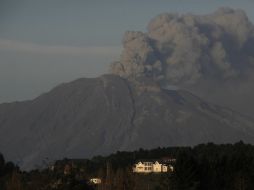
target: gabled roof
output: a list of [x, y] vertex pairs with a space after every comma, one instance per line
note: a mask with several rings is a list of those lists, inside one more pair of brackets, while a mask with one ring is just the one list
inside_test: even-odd
[[147, 162], [155, 163], [156, 161], [160, 163], [161, 163], [159, 159], [149, 159], [145, 160], [147, 159], [141, 159], [143, 160], [138, 160], [135, 162], [136, 164], [140, 162], [142, 163]]
[[150, 162], [155, 163], [156, 161], [161, 164], [169, 164], [176, 161], [176, 159], [172, 157], [162, 157], [164, 158], [156, 159], [142, 159], [136, 160], [135, 164], [139, 163], [139, 162], [143, 163], [146, 162]]

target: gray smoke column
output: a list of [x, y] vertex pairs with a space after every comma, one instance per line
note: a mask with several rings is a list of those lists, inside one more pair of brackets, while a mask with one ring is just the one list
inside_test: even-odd
[[244, 11], [227, 8], [221, 8], [214, 13], [207, 15], [199, 15], [187, 14], [183, 15], [173, 14], [162, 14], [152, 19], [148, 25], [147, 33], [127, 31], [123, 39], [123, 43], [124, 49], [121, 55], [119, 62], [115, 62], [111, 66], [112, 73], [119, 75], [125, 78], [131, 79], [142, 76], [150, 77], [164, 85], [192, 86], [202, 81], [225, 81], [243, 77], [249, 69], [253, 67], [254, 63], [254, 29], [253, 25], [248, 19]]

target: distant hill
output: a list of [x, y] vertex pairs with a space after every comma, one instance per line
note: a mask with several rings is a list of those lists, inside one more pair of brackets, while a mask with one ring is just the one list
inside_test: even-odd
[[173, 90], [161, 89], [155, 82], [142, 78], [131, 82], [114, 75], [105, 75], [98, 78], [89, 79], [85, 78], [61, 85], [31, 101], [9, 103], [0, 105], [0, 150], [7, 158], [19, 163], [24, 169], [30, 169], [48, 160], [65, 158], [80, 158], [89, 157], [100, 154], [107, 154], [119, 150], [131, 150], [139, 148], [152, 148], [160, 146], [188, 146], [206, 142], [225, 143], [243, 140], [249, 143], [254, 143], [254, 120], [229, 109], [210, 104], [184, 90]]

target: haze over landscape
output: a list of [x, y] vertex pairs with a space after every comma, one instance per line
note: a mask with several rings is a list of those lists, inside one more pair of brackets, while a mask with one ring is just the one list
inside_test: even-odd
[[[12, 160], [25, 169], [31, 169], [46, 159], [53, 160], [68, 157], [85, 158], [101, 154], [105, 155], [119, 150], [134, 150], [138, 148], [154, 148], [160, 146], [191, 146], [206, 142], [225, 143], [233, 143], [241, 140], [254, 144], [254, 103], [253, 99], [254, 91], [254, 35], [253, 16], [249, 9], [251, 0], [240, 4], [232, 0], [229, 8], [228, 1], [213, 2], [193, 0], [193, 1], [177, 3], [173, 1], [147, 4], [140, 2], [119, 3], [115, 2], [107, 3], [88, 2], [84, 8], [82, 3], [67, 3], [59, 4], [46, 1], [35, 5], [32, 1], [14, 4], [3, 1], [6, 8], [0, 21], [6, 26], [0, 34], [1, 72], [1, 102], [14, 101], [13, 103], [0, 103], [0, 149], [8, 160]], [[133, 14], [129, 13], [128, 8], [133, 8]], [[15, 100], [30, 99], [25, 101], [16, 102]], [[17, 11], [10, 15], [10, 10]]]
[[111, 0], [104, 1], [94, 0], [73, 1], [56, 0], [0, 0], [0, 186], [0, 190], [165, 190], [254, 190], [254, 184], [254, 4], [253, 0]]
[[0, 0], [0, 186], [0, 190], [165, 190], [254, 190], [254, 184], [254, 4], [253, 0], [122, 0], [109, 0], [105, 1], [93, 0], [74, 1], [56, 0]]
[[42, 93], [46, 92], [55, 86], [63, 82], [67, 82], [82, 77], [93, 77], [108, 73], [109, 65], [113, 62], [119, 60], [122, 48], [121, 41], [126, 30], [146, 32], [147, 25], [151, 18], [164, 12], [177, 13], [210, 14], [220, 7], [230, 7], [244, 10], [251, 21], [254, 21], [254, 15], [252, 9], [254, 3], [250, 0], [218, 0], [213, 1], [205, 0], [172, 0], [168, 1], [160, 0], [155, 2], [151, 0], [145, 1], [122, 1], [110, 0], [105, 2], [97, 1], [80, 1], [70, 2], [57, 0], [53, 1], [47, 0], [43, 1], [37, 0], [12, 1], [2, 0], [0, 8], [0, 23], [1, 27], [0, 36], [0, 102], [9, 102], [19, 100], [25, 100], [34, 98]]

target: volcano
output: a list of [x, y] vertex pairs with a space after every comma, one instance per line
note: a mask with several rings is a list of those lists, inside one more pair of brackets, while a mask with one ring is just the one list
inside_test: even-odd
[[115, 75], [104, 75], [97, 78], [82, 78], [69, 83], [61, 84], [49, 92], [29, 101], [0, 104], [0, 150], [7, 159], [19, 164], [23, 169], [32, 169], [46, 161], [64, 158], [88, 158], [97, 155], [105, 155], [120, 150], [132, 150], [140, 148], [150, 148], [170, 146], [190, 146], [205, 142], [224, 143], [231, 143], [242, 140], [248, 143], [254, 143], [254, 120], [230, 109], [209, 103], [187, 91], [179, 89], [164, 89], [154, 82], [146, 78], [138, 78], [130, 81]]

